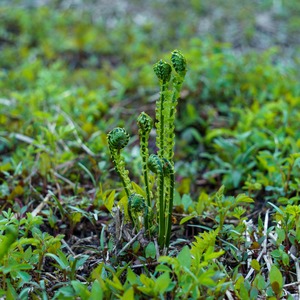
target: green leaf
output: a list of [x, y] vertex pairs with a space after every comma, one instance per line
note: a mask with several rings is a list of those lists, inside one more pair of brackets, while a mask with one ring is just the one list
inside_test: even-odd
[[177, 258], [181, 266], [183, 266], [189, 269], [191, 265], [191, 255], [190, 250], [188, 246], [184, 246], [183, 248], [178, 255]]
[[47, 253], [44, 255], [52, 258], [58, 263], [62, 270], [66, 270], [69, 266], [70, 267], [69, 263], [66, 257], [63, 256], [65, 255], [59, 255], [59, 257], [56, 255], [51, 253]]
[[134, 290], [131, 286], [128, 290], [126, 290], [122, 297], [119, 299], [126, 300], [134, 300]]
[[171, 282], [170, 275], [169, 277], [169, 272], [166, 272], [159, 276], [155, 282], [155, 289], [159, 294], [163, 294], [168, 288]]
[[182, 197], [181, 201], [184, 207], [184, 210], [187, 211], [188, 211], [188, 208], [193, 206], [193, 201], [191, 197], [189, 196], [191, 195], [186, 194], [185, 193]]
[[198, 279], [198, 282], [202, 284], [200, 285], [204, 285], [209, 287], [213, 287], [217, 285], [217, 283], [213, 278], [213, 277], [216, 273], [217, 272], [212, 269], [210, 269], [206, 271], [202, 272]]
[[[209, 252], [205, 253], [204, 257], [204, 261], [207, 261], [215, 259], [223, 255], [226, 252], [223, 250], [216, 252]], [[211, 246], [207, 249], [210, 249], [210, 247], [213, 251], [214, 247]]]
[[78, 281], [71, 281], [71, 283], [75, 291], [77, 296], [79, 296], [83, 299], [87, 299], [89, 298], [91, 294], [87, 287], [87, 286], [82, 283]]
[[282, 275], [280, 271], [276, 266], [277, 265], [272, 265], [271, 268], [269, 277], [271, 285], [272, 288], [276, 295], [278, 295], [281, 293], [283, 285], [283, 279]]
[[144, 190], [137, 184], [133, 181], [132, 180], [132, 184], [133, 188], [137, 194], [139, 194], [143, 196], [144, 197], [146, 197], [146, 194]]
[[246, 300], [250, 300], [249, 294], [245, 286], [243, 285], [241, 285], [240, 288], [240, 299]]
[[197, 214], [194, 210], [190, 215], [185, 217], [182, 219], [181, 218], [180, 225], [181, 225], [194, 218], [198, 215]]
[[164, 265], [158, 265], [155, 269], [156, 272], [172, 272], [172, 271], [168, 266]]
[[16, 291], [13, 286], [12, 286], [10, 282], [7, 282], [6, 300], [14, 300], [18, 298], [17, 292]]
[[132, 285], [137, 283], [137, 275], [132, 271], [130, 267], [128, 267], [127, 270], [127, 281]]
[[145, 250], [145, 254], [146, 258], [149, 258], [150, 257], [154, 259], [156, 255], [156, 250], [155, 246], [153, 242], [150, 242], [147, 246]]
[[265, 289], [266, 287], [266, 283], [263, 276], [261, 274], [257, 274], [254, 280], [254, 286], [256, 286], [259, 291], [261, 291]]
[[103, 292], [101, 288], [100, 283], [96, 280], [95, 280], [92, 286], [90, 298], [89, 296], [89, 300], [102, 300], [103, 298]]
[[115, 191], [114, 189], [104, 201], [104, 204], [109, 211], [111, 212], [114, 204]]
[[256, 271], [260, 271], [261, 267], [259, 263], [256, 259], [252, 259], [251, 263], [251, 267]]
[[288, 266], [290, 262], [290, 258], [288, 254], [285, 252], [283, 252], [282, 255], [282, 261], [285, 266]]
[[254, 200], [245, 194], [239, 194], [236, 198], [236, 202], [239, 203], [243, 202], [248, 203], [253, 203], [254, 201]]

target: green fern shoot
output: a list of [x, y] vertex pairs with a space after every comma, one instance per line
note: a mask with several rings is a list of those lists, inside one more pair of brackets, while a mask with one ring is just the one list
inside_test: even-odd
[[[176, 108], [182, 85], [187, 71], [185, 58], [179, 50], [173, 50], [171, 57], [171, 64], [161, 60], [153, 66], [154, 71], [159, 81], [160, 89], [160, 94], [156, 104], [155, 118], [157, 154], [153, 154], [149, 155], [148, 144], [150, 133], [153, 127], [153, 122], [150, 116], [143, 112], [138, 116], [137, 123], [139, 128], [140, 150], [140, 154], [142, 161], [142, 172], [145, 189], [146, 200], [139, 194], [135, 193], [126, 169], [124, 160], [119, 152], [128, 144], [129, 136], [124, 128], [114, 128], [108, 135], [108, 142], [111, 155], [116, 170], [121, 178], [126, 193], [128, 198], [128, 213], [131, 221], [136, 229], [141, 227], [140, 219], [144, 220], [145, 230], [150, 234], [150, 226], [157, 221], [158, 227], [158, 241], [161, 248], [168, 247], [170, 242], [175, 185], [174, 162], [173, 162], [175, 139], [175, 128]], [[152, 193], [149, 181], [149, 170], [153, 172], [156, 179], [156, 193]], [[150, 216], [149, 212], [152, 211], [152, 206], [157, 218]], [[151, 204], [154, 199], [154, 206]]]

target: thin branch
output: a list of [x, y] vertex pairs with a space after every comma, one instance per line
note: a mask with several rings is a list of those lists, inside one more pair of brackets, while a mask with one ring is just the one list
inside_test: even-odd
[[126, 245], [119, 251], [117, 255], [119, 256], [119, 255], [127, 249], [130, 245], [134, 243], [134, 242], [140, 235], [144, 233], [145, 229], [144, 228], [140, 230]]

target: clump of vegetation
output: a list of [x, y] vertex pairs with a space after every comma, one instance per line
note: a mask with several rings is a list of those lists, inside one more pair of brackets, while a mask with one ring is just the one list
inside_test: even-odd
[[[143, 111], [138, 118], [142, 165], [145, 189], [144, 195], [137, 194], [134, 190], [125, 167], [124, 159], [120, 155], [120, 150], [124, 148], [128, 143], [129, 137], [128, 133], [122, 128], [114, 128], [108, 135], [108, 142], [112, 158], [116, 169], [122, 180], [128, 199], [128, 214], [133, 224], [138, 226], [139, 220], [138, 214], [143, 213], [144, 225], [145, 229], [152, 231], [148, 226], [157, 220], [158, 226], [158, 239], [160, 247], [168, 247], [170, 241], [172, 217], [174, 194], [175, 190], [174, 181], [174, 163], [172, 159], [174, 154], [173, 149], [175, 141], [174, 126], [177, 101], [187, 69], [186, 64], [186, 60], [180, 51], [174, 50], [171, 57], [172, 65], [176, 73], [172, 77], [172, 68], [170, 64], [161, 59], [154, 67], [154, 71], [159, 80], [161, 90], [159, 99], [156, 105], [156, 120], [157, 134], [156, 143], [158, 150], [157, 154], [151, 154], [149, 157], [148, 144], [148, 140], [153, 124], [152, 118]], [[152, 200], [153, 191], [150, 187], [149, 176], [149, 169], [156, 175], [156, 197], [154, 201], [155, 205], [156, 215], [152, 213], [153, 209]], [[172, 90], [167, 89], [171, 81], [172, 83]], [[142, 196], [145, 195], [147, 200]]]

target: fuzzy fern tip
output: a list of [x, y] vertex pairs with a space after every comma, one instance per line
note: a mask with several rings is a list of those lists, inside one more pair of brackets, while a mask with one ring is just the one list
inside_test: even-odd
[[114, 149], [118, 149], [118, 150], [122, 149], [128, 144], [130, 136], [124, 128], [116, 127], [118, 128], [115, 128], [111, 131], [108, 133], [107, 137], [110, 148]]
[[171, 58], [172, 64], [175, 70], [180, 76], [184, 77], [185, 74], [187, 70], [186, 65], [186, 60], [182, 53], [178, 50], [173, 50]]
[[171, 77], [172, 68], [171, 65], [166, 62], [162, 60], [159, 61], [159, 62], [154, 65], [153, 69], [156, 75], [160, 81], [164, 84], [170, 81]]
[[139, 116], [137, 120], [137, 123], [139, 127], [142, 131], [142, 132], [146, 134], [150, 133], [151, 130], [153, 126], [153, 121], [151, 117], [147, 114], [144, 112], [142, 112]]

